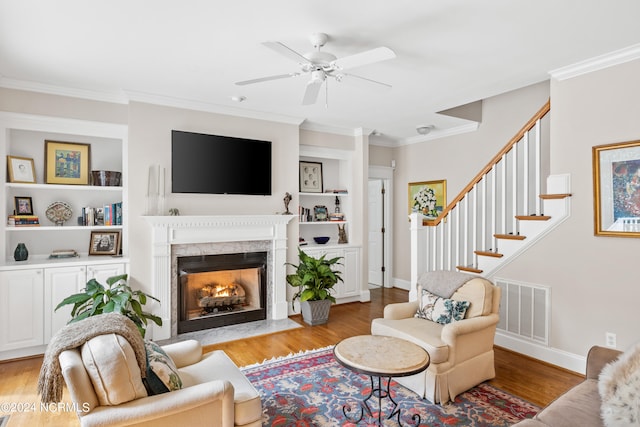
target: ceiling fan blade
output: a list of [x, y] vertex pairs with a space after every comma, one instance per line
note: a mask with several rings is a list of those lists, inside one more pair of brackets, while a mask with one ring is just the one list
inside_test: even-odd
[[364, 87], [369, 88], [375, 86], [378, 88], [385, 88], [389, 89], [392, 88], [392, 85], [374, 80], [364, 77], [352, 74], [342, 73], [336, 76], [336, 80], [339, 82], [344, 82], [350, 84]]
[[336, 69], [341, 70], [353, 68], [373, 63], [395, 58], [396, 56], [392, 50], [386, 47], [381, 47], [365, 51], [360, 53], [337, 59], [332, 64]]
[[284, 74], [265, 77], [254, 79], [237, 82], [235, 84], [240, 86], [245, 85], [268, 81], [286, 78], [290, 77], [294, 77], [300, 75], [300, 73], [287, 73], [289, 74]]
[[302, 105], [310, 105], [314, 104], [317, 100], [320, 89], [325, 79], [317, 79], [311, 81], [307, 84], [303, 98]]
[[265, 46], [273, 50], [282, 55], [299, 63], [309, 63], [310, 61], [301, 54], [297, 52], [285, 45], [280, 42], [269, 41], [261, 43]]

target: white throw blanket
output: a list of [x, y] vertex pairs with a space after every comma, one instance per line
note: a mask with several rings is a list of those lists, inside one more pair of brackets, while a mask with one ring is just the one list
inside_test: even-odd
[[472, 275], [455, 271], [439, 270], [437, 271], [428, 271], [422, 274], [418, 280], [418, 285], [431, 293], [444, 298], [450, 298], [457, 289], [468, 281], [476, 277]]

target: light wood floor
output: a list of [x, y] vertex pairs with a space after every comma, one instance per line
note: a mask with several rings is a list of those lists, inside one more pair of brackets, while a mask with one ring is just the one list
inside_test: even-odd
[[[371, 302], [345, 304], [332, 307], [329, 322], [325, 325], [309, 326], [304, 324], [299, 315], [291, 317], [304, 327], [283, 332], [208, 346], [206, 350], [223, 349], [239, 367], [261, 362], [272, 357], [283, 356], [303, 350], [308, 350], [333, 345], [346, 337], [369, 333], [371, 319], [382, 316], [383, 307], [388, 303], [407, 301], [407, 292], [396, 289], [376, 289], [371, 291]], [[495, 386], [525, 399], [542, 407], [582, 380], [583, 376], [546, 364], [501, 348], [495, 347], [496, 378], [489, 382]], [[0, 404], [10, 402], [35, 404], [39, 407], [36, 385], [42, 358], [38, 357], [24, 360], [0, 363]], [[11, 417], [8, 427], [26, 426], [77, 426], [78, 422], [75, 414], [62, 411], [53, 411], [48, 413], [38, 410], [30, 413], [14, 413]], [[68, 396], [65, 389], [64, 400], [68, 402]]]

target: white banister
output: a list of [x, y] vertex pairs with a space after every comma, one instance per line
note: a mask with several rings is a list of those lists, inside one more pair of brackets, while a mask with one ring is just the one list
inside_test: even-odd
[[[551, 109], [548, 102], [509, 142], [451, 203], [444, 210], [438, 218], [426, 220], [420, 213], [411, 214], [411, 241], [412, 257], [411, 279], [414, 284], [423, 271], [441, 269], [470, 268], [477, 270], [478, 258], [493, 258], [492, 265], [502, 262], [501, 246], [510, 247], [511, 243], [499, 244], [500, 240], [496, 236], [522, 241], [525, 236], [519, 236], [522, 226], [516, 217], [542, 213], [540, 198], [542, 186], [541, 176], [544, 170], [542, 150], [542, 120]], [[475, 251], [494, 253], [477, 255]]]

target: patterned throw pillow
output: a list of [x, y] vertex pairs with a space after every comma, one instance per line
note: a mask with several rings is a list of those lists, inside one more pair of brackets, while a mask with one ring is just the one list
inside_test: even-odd
[[422, 292], [421, 303], [415, 315], [415, 317], [433, 321], [444, 325], [456, 321], [462, 320], [466, 312], [470, 305], [469, 301], [459, 301], [443, 298], [433, 294], [423, 289]]
[[147, 357], [147, 366], [146, 377], [143, 381], [149, 395], [160, 394], [180, 389], [184, 386], [179, 376], [177, 368], [172, 360], [159, 345], [152, 341], [145, 340], [145, 345]]

